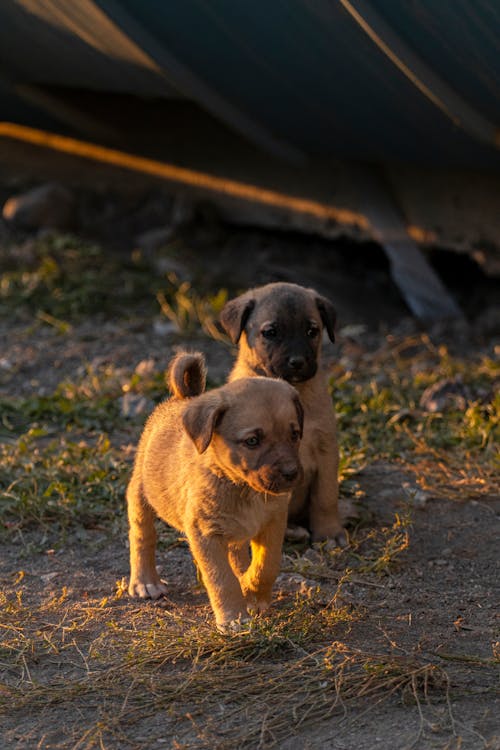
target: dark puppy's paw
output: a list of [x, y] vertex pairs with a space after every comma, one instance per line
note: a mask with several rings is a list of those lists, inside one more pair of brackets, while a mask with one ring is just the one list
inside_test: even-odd
[[348, 546], [349, 542], [348, 535], [344, 528], [335, 533], [328, 535], [311, 533], [312, 545], [320, 545], [327, 550], [332, 550], [339, 547], [344, 548]]

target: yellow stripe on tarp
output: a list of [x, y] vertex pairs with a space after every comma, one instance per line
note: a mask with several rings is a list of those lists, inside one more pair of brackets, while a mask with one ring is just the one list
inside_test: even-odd
[[147, 158], [73, 138], [9, 122], [0, 122], [0, 137], [10, 138], [75, 156], [139, 172], [197, 188], [203, 189], [248, 201], [312, 216], [324, 220], [367, 228], [369, 224], [363, 215], [348, 209], [338, 208], [316, 201], [287, 194], [253, 185]]

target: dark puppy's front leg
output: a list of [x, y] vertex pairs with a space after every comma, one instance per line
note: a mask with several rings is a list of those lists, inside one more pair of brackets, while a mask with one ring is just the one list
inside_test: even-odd
[[190, 547], [194, 558], [200, 570], [210, 603], [215, 615], [217, 628], [222, 632], [237, 630], [242, 621], [246, 620], [247, 610], [239, 582], [229, 563], [229, 546], [227, 541], [222, 535], [216, 534], [204, 535], [194, 523], [186, 531]]
[[265, 525], [251, 542], [251, 565], [240, 579], [241, 588], [246, 599], [248, 611], [252, 614], [258, 614], [268, 609], [271, 602], [272, 588], [279, 573], [281, 563], [282, 547], [287, 520], [287, 504], [283, 509], [275, 513], [270, 521]]
[[130, 577], [128, 591], [129, 595], [135, 597], [157, 599], [168, 592], [168, 588], [161, 580], [156, 570], [155, 559], [156, 538], [155, 523], [155, 513], [144, 499], [140, 480], [134, 474], [127, 488], [128, 515], [129, 523], [130, 564]]

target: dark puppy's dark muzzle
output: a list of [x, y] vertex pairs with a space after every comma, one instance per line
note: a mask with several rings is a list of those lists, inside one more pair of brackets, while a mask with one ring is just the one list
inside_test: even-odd
[[301, 355], [292, 355], [285, 360], [282, 367], [276, 366], [277, 376], [292, 382], [301, 382], [310, 379], [316, 374], [317, 368], [317, 364], [315, 360]]
[[306, 366], [306, 361], [305, 357], [299, 356], [293, 356], [288, 359], [288, 364], [290, 368], [295, 371], [301, 371]]

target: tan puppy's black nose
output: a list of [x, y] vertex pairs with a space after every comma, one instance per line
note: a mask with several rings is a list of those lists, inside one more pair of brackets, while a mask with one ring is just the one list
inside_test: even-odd
[[280, 471], [284, 479], [288, 481], [294, 481], [298, 477], [299, 471], [298, 467], [294, 463], [293, 465], [285, 466], [280, 469]]

